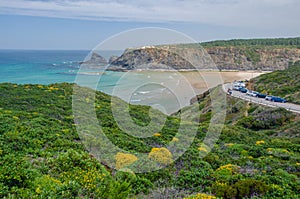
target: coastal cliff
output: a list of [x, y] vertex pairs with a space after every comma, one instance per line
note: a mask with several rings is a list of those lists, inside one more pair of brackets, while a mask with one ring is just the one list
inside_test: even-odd
[[[190, 47], [181, 47], [176, 49], [176, 45], [171, 47], [145, 47], [133, 49], [128, 49], [119, 57], [114, 59], [111, 63], [110, 69], [122, 71], [139, 69], [142, 70], [150, 70], [157, 69], [168, 70], [172, 69], [177, 70], [191, 70], [195, 69], [195, 65], [199, 69], [237, 70], [241, 71], [250, 70], [258, 70], [267, 71], [282, 70], [288, 68], [289, 62], [294, 62], [300, 60], [300, 49], [296, 48], [262, 47], [206, 47], [202, 49]], [[200, 56], [201, 52], [204, 52], [205, 56]], [[212, 67], [212, 61], [216, 65]]]
[[211, 47], [205, 49], [211, 57], [214, 62], [220, 70], [260, 70], [267, 71], [282, 70], [288, 68], [290, 62], [294, 62], [300, 60], [300, 49], [295, 48], [261, 47], [257, 48], [253, 47], [248, 48], [246, 47]]
[[136, 48], [126, 49], [122, 55], [118, 57], [112, 57], [109, 62], [110, 65], [109, 70], [125, 71], [130, 70], [152, 70], [156, 69], [161, 70], [194, 70], [195, 68], [206, 70], [236, 70], [241, 71], [250, 70], [267, 71], [282, 70], [288, 68], [289, 64], [300, 60], [300, 37], [296, 37], [294, 38], [255, 39], [240, 39], [213, 41], [199, 44], [198, 43], [154, 46], [147, 46]]
[[110, 64], [109, 69], [114, 70], [126, 71], [127, 70], [157, 70], [155, 69], [170, 70], [174, 69], [177, 70], [188, 70], [193, 68], [193, 65], [187, 61], [179, 54], [171, 51], [165, 48], [160, 48], [152, 46], [150, 47], [144, 47], [132, 49], [128, 49], [119, 57], [113, 60]]

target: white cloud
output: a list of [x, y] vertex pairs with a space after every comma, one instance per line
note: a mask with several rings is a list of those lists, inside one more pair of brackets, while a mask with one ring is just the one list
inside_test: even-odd
[[202, 23], [216, 25], [238, 27], [252, 27], [271, 28], [278, 27], [285, 28], [298, 26], [300, 25], [297, 14], [300, 6], [300, 1], [296, 0], [160, 0], [158, 4], [148, 0], [103, 0], [99, 1], [95, 0], [50, 0], [44, 1], [40, 0], [9, 0], [11, 1], [0, 0], [0, 14], [7, 14], [53, 17], [62, 18], [70, 18], [90, 20], [128, 21], [153, 22], [183, 22]]

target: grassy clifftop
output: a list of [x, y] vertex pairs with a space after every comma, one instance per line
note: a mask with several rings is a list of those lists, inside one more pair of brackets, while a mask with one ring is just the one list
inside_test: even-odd
[[289, 68], [285, 70], [277, 71], [271, 73], [265, 74], [253, 79], [252, 82], [255, 90], [262, 92], [267, 93], [271, 95], [276, 95], [287, 98], [290, 101], [294, 103], [300, 104], [300, 62], [296, 62], [294, 63], [290, 63], [290, 64]]
[[238, 46], [255, 47], [266, 47], [264, 46], [275, 47], [294, 48], [300, 48], [300, 37], [296, 37], [294, 38], [276, 38], [256, 39], [241, 39], [225, 40], [221, 40], [201, 43], [202, 46], [208, 47], [225, 46], [230, 47], [230, 46], [234, 47]]
[[[118, 168], [128, 168], [138, 162], [135, 154], [139, 152], [149, 153], [149, 158], [153, 158], [158, 165], [172, 163], [161, 170], [139, 174], [119, 172], [99, 162], [84, 148], [75, 128], [72, 112], [72, 98], [73, 84], [33, 85], [20, 85], [5, 83], [0, 85], [1, 94], [0, 115], [0, 198], [137, 198], [166, 198], [182, 198], [197, 194], [198, 198], [205, 197], [241, 198], [255, 196], [263, 196], [267, 198], [299, 198], [300, 155], [299, 146], [299, 118], [285, 110], [279, 109], [265, 108], [228, 97], [227, 108], [227, 119], [221, 135], [211, 152], [207, 154], [207, 148], [202, 141], [207, 132], [211, 115], [209, 95], [199, 100], [201, 112], [201, 120], [195, 139], [184, 155], [175, 161], [165, 148], [171, 141], [180, 145], [180, 139], [173, 139], [179, 128], [180, 119], [176, 117], [168, 117], [163, 129], [149, 137], [143, 138], [134, 137], [123, 132], [115, 122], [111, 109], [111, 97], [97, 91], [95, 102], [95, 111], [107, 137], [116, 145], [125, 150], [128, 154], [116, 154], [115, 159]], [[131, 106], [130, 114], [135, 123], [142, 125], [149, 123], [148, 111], [150, 107], [140, 106]], [[101, 140], [95, 139], [94, 144], [104, 144]], [[207, 155], [201, 159], [199, 153]], [[188, 108], [181, 113], [188, 114]], [[85, 101], [93, 100], [86, 96]]]

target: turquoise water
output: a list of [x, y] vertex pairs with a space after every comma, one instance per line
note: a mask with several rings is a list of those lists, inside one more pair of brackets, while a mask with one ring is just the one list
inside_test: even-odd
[[[193, 91], [189, 92], [189, 88], [190, 84], [186, 82], [184, 77], [178, 72], [152, 72], [148, 71], [140, 72], [130, 72], [126, 73], [122, 72], [103, 71], [93, 68], [84, 70], [80, 69], [80, 64], [88, 54], [88, 51], [43, 51], [21, 50], [0, 50], [0, 82], [8, 82], [20, 84], [49, 84], [62, 82], [77, 83], [82, 86], [87, 86], [104, 92], [108, 94], [117, 96], [130, 103], [154, 106], [166, 113], [171, 113], [177, 110], [181, 107], [189, 105], [189, 101], [195, 94]], [[113, 55], [119, 55], [123, 52], [102, 52], [101, 55], [107, 59]]]
[[88, 52], [86, 51], [38, 51], [16, 50], [0, 50], [0, 82], [8, 82], [22, 84], [32, 83], [35, 84], [49, 84], [59, 82], [74, 82], [75, 76], [72, 72], [76, 73], [79, 67], [79, 62], [84, 59]]
[[[80, 62], [84, 60], [87, 55], [88, 55], [89, 51], [48, 51], [44, 50], [40, 51], [32, 50], [0, 50], [0, 82], [8, 82], [22, 84], [32, 83], [33, 84], [48, 84], [60, 82], [74, 82], [77, 72], [80, 66]], [[115, 55], [120, 52], [108, 52], [103, 54], [105, 54], [107, 59], [110, 55]]]
[[[48, 51], [44, 50], [40, 51], [34, 50], [0, 50], [0, 82], [7, 82], [21, 84], [48, 84], [64, 82], [74, 83], [80, 67], [80, 62], [84, 61], [85, 57], [89, 54], [89, 51]], [[110, 94], [117, 81], [122, 74], [115, 72], [106, 72], [106, 75], [103, 75], [101, 85], [97, 85], [97, 89]], [[92, 79], [100, 76], [95, 73], [100, 71], [96, 69], [90, 69], [84, 71], [83, 75], [79, 75], [81, 79], [85, 79], [87, 82], [86, 86], [93, 87]], [[108, 59], [112, 55], [117, 55], [121, 52], [106, 52], [102, 53], [104, 57]]]
[[[149, 105], [157, 108], [166, 113], [172, 113], [190, 104], [190, 99], [196, 95], [223, 82], [222, 75], [228, 81], [235, 79], [247, 79], [254, 75], [248, 74], [249, 77], [239, 76], [239, 72], [229, 74], [216, 72], [182, 72], [170, 71], [166, 72], [160, 71], [140, 71], [120, 72], [104, 71], [98, 68], [94, 68], [88, 67], [84, 69], [80, 64], [90, 52], [88, 51], [44, 51], [22, 50], [0, 50], [0, 82], [8, 82], [20, 84], [46, 84], [65, 82], [76, 83], [82, 86], [86, 86], [121, 98], [127, 102], [134, 104]], [[115, 55], [119, 56], [123, 51], [102, 51], [104, 52], [96, 52], [108, 60], [110, 56]]]

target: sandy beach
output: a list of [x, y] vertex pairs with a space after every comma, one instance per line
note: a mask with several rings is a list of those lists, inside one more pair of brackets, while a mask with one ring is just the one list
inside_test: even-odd
[[[248, 80], [258, 76], [267, 72], [247, 71], [187, 71], [183, 72], [173, 71], [130, 71], [122, 73], [112, 73], [103, 76], [112, 77], [116, 74], [121, 77], [114, 86], [100, 86], [99, 90], [117, 96], [130, 103], [134, 104], [151, 105], [158, 104], [165, 107], [165, 113], [171, 113], [183, 107], [190, 105], [190, 100], [198, 94], [200, 94], [218, 85], [239, 80]], [[110, 90], [110, 91], [106, 89], [114, 89], [114, 91]]]

